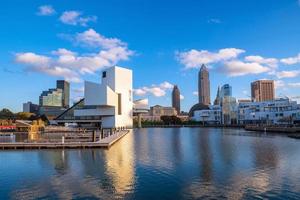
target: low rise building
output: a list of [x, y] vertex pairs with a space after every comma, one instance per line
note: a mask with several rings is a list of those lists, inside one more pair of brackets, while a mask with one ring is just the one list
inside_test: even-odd
[[297, 102], [286, 98], [287, 99], [277, 99], [272, 101], [254, 102], [244, 102], [239, 104], [238, 109], [238, 123], [241, 124], [292, 124], [300, 120], [300, 104], [297, 104]]
[[200, 122], [204, 124], [221, 124], [222, 120], [222, 110], [220, 105], [213, 105], [205, 106], [207, 105], [195, 104], [191, 109], [190, 114], [190, 118], [194, 121]]
[[23, 112], [34, 113], [34, 114], [38, 114], [39, 110], [39, 105], [35, 104], [34, 104], [31, 102], [26, 102], [28, 103], [23, 103]]

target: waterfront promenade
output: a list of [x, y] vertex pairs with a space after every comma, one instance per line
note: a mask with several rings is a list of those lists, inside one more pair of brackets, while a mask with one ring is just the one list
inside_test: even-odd
[[121, 131], [117, 131], [113, 134], [109, 134], [105, 137], [103, 138], [99, 137], [95, 142], [85, 141], [79, 141], [65, 142], [63, 138], [61, 141], [50, 142], [48, 141], [28, 142], [16, 142], [4, 143], [0, 143], [0, 150], [13, 149], [74, 149], [79, 148], [83, 149], [88, 148], [108, 148], [118, 141], [131, 131], [129, 130], [119, 130]]

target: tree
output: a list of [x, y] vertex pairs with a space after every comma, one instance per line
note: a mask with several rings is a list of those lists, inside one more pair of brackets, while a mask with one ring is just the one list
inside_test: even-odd
[[36, 115], [34, 113], [24, 112], [20, 112], [16, 114], [16, 119], [23, 120], [30, 120], [32, 116]]
[[176, 116], [161, 116], [161, 119], [165, 125], [177, 125], [182, 123], [181, 119]]
[[5, 108], [1, 110], [0, 113], [0, 119], [14, 119], [15, 117], [13, 112], [12, 112], [8, 109]]

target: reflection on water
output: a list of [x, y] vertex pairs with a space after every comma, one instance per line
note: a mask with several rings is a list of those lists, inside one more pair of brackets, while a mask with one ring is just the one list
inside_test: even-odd
[[108, 150], [102, 149], [74, 150], [10, 151], [0, 151], [0, 199], [32, 199], [41, 198], [78, 199], [82, 198], [121, 199], [197, 199], [201, 198], [210, 199], [222, 198], [235, 199], [250, 199], [257, 198], [270, 199], [274, 198], [281, 199], [300, 199], [300, 141], [284, 137], [260, 134], [256, 135], [241, 130], [233, 129], [194, 128], [168, 129], [153, 128], [134, 130]]

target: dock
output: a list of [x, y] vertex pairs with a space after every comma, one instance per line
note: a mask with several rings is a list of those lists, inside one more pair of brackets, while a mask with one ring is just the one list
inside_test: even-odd
[[20, 142], [4, 143], [0, 143], [0, 150], [27, 149], [75, 149], [96, 148], [109, 148], [130, 132], [129, 130], [124, 130], [119, 132], [99, 140], [100, 141], [92, 142], [62, 142], [64, 141], [58, 142]]

